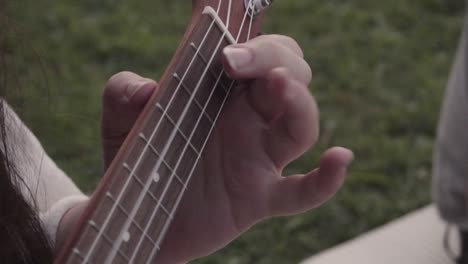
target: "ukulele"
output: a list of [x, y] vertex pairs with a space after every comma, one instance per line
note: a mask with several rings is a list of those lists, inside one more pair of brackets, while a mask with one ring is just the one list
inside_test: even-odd
[[192, 17], [179, 47], [160, 81], [160, 88], [151, 98], [139, 117], [98, 187], [71, 236], [54, 262], [58, 264], [65, 263], [154, 263], [156, 257], [179, 204], [200, 159], [206, 145], [232, 89], [237, 85], [224, 71], [221, 61], [223, 47], [233, 44], [245, 42], [257, 35], [264, 9], [270, 5], [273, 0], [192, 0]]

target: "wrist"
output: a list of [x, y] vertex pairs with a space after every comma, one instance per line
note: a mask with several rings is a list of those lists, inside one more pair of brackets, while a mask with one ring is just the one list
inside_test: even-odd
[[69, 207], [62, 216], [58, 225], [55, 237], [55, 246], [54, 248], [56, 253], [58, 253], [64, 245], [66, 241], [71, 234], [71, 233], [76, 226], [83, 212], [88, 204], [88, 200], [84, 201], [80, 201], [72, 207]]

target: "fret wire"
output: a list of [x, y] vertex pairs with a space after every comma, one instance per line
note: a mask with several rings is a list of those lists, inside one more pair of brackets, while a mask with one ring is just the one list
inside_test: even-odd
[[[178, 82], [182, 84], [182, 86], [186, 92], [190, 95], [191, 95], [191, 91], [189, 89], [186, 85], [186, 84], [181, 82], [180, 76], [176, 73], [174, 73], [173, 76]], [[214, 123], [212, 119], [205, 110], [203, 112], [205, 116], [212, 124]], [[194, 101], [198, 108], [201, 110], [204, 108], [202, 106], [195, 97], [194, 100]]]
[[[129, 215], [127, 211], [121, 204], [117, 203], [117, 206], [124, 215], [128, 217]], [[139, 229], [141, 232], [142, 230], [139, 224], [135, 221], [133, 221], [133, 223], [137, 229]], [[113, 200], [113, 196], [108, 193], [107, 198], [108, 198], [113, 202], [115, 203], [116, 202], [114, 198]]]
[[[146, 138], [143, 133], [140, 133], [139, 138], [149, 145], [150, 149], [157, 157], [158, 158], [160, 158], [160, 154], [156, 149]], [[175, 175], [177, 181], [183, 185], [185, 183], [182, 179], [168, 163], [163, 158], [163, 164], [167, 167], [169, 171]]]
[[[190, 104], [203, 81], [208, 71], [209, 67], [213, 61], [216, 53], [215, 53], [214, 53], [211, 58], [207, 67], [204, 71], [194, 90], [194, 94], [192, 94], [189, 100], [189, 104]], [[188, 103], [185, 107], [180, 119], [176, 125], [176, 129], [185, 117], [189, 106]], [[179, 157], [178, 161], [175, 167], [177, 169], [182, 160], [183, 154], [184, 156], [186, 149], [187, 151], [188, 144], [186, 144], [182, 153]], [[222, 36], [217, 45], [215, 51], [219, 50], [219, 48], [224, 40], [225, 40], [226, 32], [223, 32]], [[201, 121], [201, 117], [203, 117], [202, 113], [198, 118], [196, 125], [195, 123], [195, 129]], [[191, 132], [188, 142], [189, 143], [194, 134], [196, 129]], [[180, 193], [184, 193], [186, 189], [188, 181], [184, 185], [184, 187]], [[162, 235], [160, 235], [157, 241], [159, 246], [162, 239]], [[151, 220], [157, 212], [158, 207], [152, 213]], [[173, 131], [171, 137], [170, 141], [173, 140], [176, 131]], [[166, 188], [162, 196], [165, 196], [167, 191], [167, 185]], [[216, 89], [212, 89], [210, 99], [213, 94]], [[172, 174], [169, 180], [169, 185], [173, 177]], [[165, 227], [168, 225], [166, 224], [172, 221], [166, 221]], [[166, 151], [169, 146], [170, 145], [166, 145]], [[197, 160], [202, 156], [199, 154]], [[219, 82], [221, 75], [220, 75], [217, 82]], [[205, 105], [204, 110], [207, 106], [209, 102]], [[140, 242], [137, 247], [139, 249]], [[147, 228], [149, 227], [147, 224]], [[133, 256], [132, 259], [133, 261]]]
[[[235, 81], [232, 81], [221, 106], [215, 119], [215, 124], [219, 117], [222, 109], [224, 106], [229, 96], [233, 86], [235, 83]], [[248, 12], [245, 12], [244, 17], [239, 30], [238, 35], [235, 42], [237, 43], [241, 35]], [[160, 236], [158, 240], [159, 242], [163, 238], [168, 229], [169, 225], [170, 222], [166, 222], [166, 224], [163, 231]], [[205, 148], [208, 141], [209, 137], [213, 131], [214, 125], [213, 125], [210, 130], [202, 148], [201, 147], [201, 151], [202, 153], [204, 148]], [[195, 163], [196, 164], [192, 167], [192, 171], [189, 174], [187, 182], [187, 184], [190, 180], [196, 167], [199, 160], [200, 156], [199, 156]], [[160, 250], [155, 250], [153, 249], [146, 263], [150, 263], [151, 261], [155, 256], [155, 254]], [[183, 195], [183, 193], [181, 193], [178, 198], [174, 207], [176, 209], [178, 206], [180, 202]], [[223, 73], [223, 70], [218, 78], [218, 83]], [[250, 36], [249, 34], [247, 37], [247, 41], [249, 40]], [[249, 3], [252, 3], [252, 0], [250, 0]], [[215, 84], [215, 88], [216, 86], [218, 84]], [[214, 90], [214, 88], [212, 92], [213, 94]], [[211, 93], [210, 97], [210, 99], [212, 95]], [[251, 17], [252, 21], [253, 17]], [[251, 22], [250, 27], [252, 24]]]
[[[93, 220], [91, 220], [87, 223], [96, 231], [99, 232], [101, 230]], [[103, 234], [102, 236], [106, 242], [110, 245], [114, 244], [113, 243], [112, 239], [110, 238], [103, 232]], [[128, 256], [119, 250], [118, 254], [122, 257], [128, 262], [129, 258]]]
[[[193, 145], [189, 140], [185, 134], [184, 132], [179, 129], [175, 128], [180, 135], [181, 135], [186, 142], [186, 144], [189, 144], [190, 148], [196, 153], [194, 154], [200, 155], [200, 153]], [[175, 127], [176, 127], [176, 124], [174, 120], [167, 114], [162, 116], [164, 117]], [[160, 104], [158, 103], [157, 102], [156, 107], [163, 115], [164, 110]], [[196, 129], [195, 127], [194, 129]]]
[[73, 250], [73, 254], [74, 254], [80, 258], [84, 260], [84, 256], [83, 256], [78, 248], [74, 248]]
[[[225, 97], [228, 98], [226, 97], [230, 94], [228, 93], [229, 94]], [[231, 86], [230, 88], [232, 87], [232, 83]], [[156, 248], [159, 249], [159, 247]], [[94, 248], [90, 249], [93, 250], [93, 249]], [[90, 253], [91, 252], [87, 253], [90, 254]], [[231, 89], [228, 90], [230, 91]], [[223, 104], [224, 106], [224, 101]], [[211, 131], [210, 132], [211, 134]], [[154, 133], [153, 132], [153, 134], [154, 134]], [[152, 136], [153, 136], [153, 135], [152, 134]], [[198, 160], [197, 161], [198, 163]], [[87, 256], [87, 258], [88, 258], [88, 257]]]
[[[148, 194], [151, 199], [158, 203], [161, 200], [157, 198], [156, 198], [152, 192], [150, 191], [148, 191]], [[168, 209], [162, 204], [161, 205], [161, 206], [163, 210], [169, 218], [172, 218], [172, 215], [170, 214]], [[136, 177], [134, 178], [143, 188], [144, 184], [141, 180]], [[129, 168], [128, 165], [127, 168]], [[129, 214], [126, 215], [129, 216]]]
[[[158, 246], [161, 243], [164, 236], [167, 231], [172, 219], [168, 219], [165, 224], [163, 230], [157, 241]], [[206, 146], [207, 142], [208, 142], [209, 136], [212, 132], [217, 120], [218, 119], [222, 109], [222, 107], [218, 110], [218, 114], [216, 118], [215, 117], [215, 122], [212, 126], [209, 132], [201, 149], [202, 152]], [[187, 190], [187, 185], [196, 167], [201, 156], [198, 156], [196, 161], [194, 165], [189, 173], [188, 179], [185, 184], [183, 188], [183, 190]], [[175, 214], [175, 210], [177, 209], [180, 202], [183, 196], [184, 192], [185, 191], [181, 191], [178, 196], [172, 213]], [[159, 248], [155, 249], [154, 248], [150, 254], [150, 257], [146, 263], [150, 263], [150, 261], [154, 258], [156, 253], [161, 249]], [[234, 80], [231, 84], [230, 88], [228, 91], [222, 104], [222, 106], [224, 105], [229, 95], [233, 85], [235, 83]], [[214, 89], [212, 93], [210, 97], [213, 95]], [[206, 106], [209, 104], [205, 105]]]
[[[199, 56], [205, 64], [207, 64], [207, 60], [203, 54], [202, 53], [198, 53], [197, 56]], [[190, 45], [193, 49], [197, 50], [199, 48], [192, 42], [191, 41]], [[216, 74], [211, 68], [210, 71], [209, 71], [212, 76], [212, 77], [217, 78]], [[223, 89], [223, 90], [227, 91], [228, 90], [222, 82], [219, 83], [219, 84]]]
[[[216, 86], [219, 82], [222, 76], [223, 72], [221, 72], [217, 79], [216, 83], [212, 89], [206, 104], [205, 103], [204, 109], [206, 109], [214, 93]], [[168, 228], [171, 221], [166, 221], [163, 231], [159, 237], [157, 242], [159, 246]], [[176, 203], [174, 207], [173, 214], [177, 208], [184, 193], [182, 190], [178, 195]], [[215, 125], [215, 123], [213, 123], [207, 137], [206, 136], [205, 141], [201, 151], [203, 151], [204, 147], [205, 147], [211, 133]], [[189, 179], [193, 173], [201, 156], [202, 155], [198, 155], [196, 160], [189, 175]], [[156, 252], [153, 250], [151, 253], [147, 263], [152, 260]], [[197, 122], [195, 126], [197, 128], [203, 115], [201, 114], [198, 118]], [[224, 39], [224, 33], [216, 49], [217, 50], [219, 49], [219, 45]], [[229, 90], [224, 99], [223, 106], [226, 100], [229, 95]], [[214, 122], [216, 122], [217, 118], [218, 118], [221, 111], [222, 107], [218, 111], [218, 115]], [[189, 181], [188, 179], [184, 186], [183, 190], [185, 190]], [[191, 132], [190, 139], [194, 135], [194, 131]], [[179, 157], [178, 165], [180, 162], [182, 157]], [[184, 152], [187, 147], [187, 145], [185, 145]], [[231, 85], [231, 88], [234, 83], [234, 81]]]
[[[158, 207], [159, 208], [165, 213], [168, 218], [165, 222], [171, 222], [174, 217], [173, 216], [174, 214], [172, 213], [163, 205], [162, 200], [164, 196], [164, 191], [160, 200], [155, 198], [155, 200], [157, 203], [156, 207], [155, 205], [156, 211]], [[129, 260], [131, 263], [138, 252], [137, 248], [138, 249], [141, 245], [143, 241], [141, 238], [140, 238], [139, 242], [136, 247], [134, 252], [132, 255], [131, 259]], [[143, 234], [147, 234], [148, 230], [148, 229], [151, 225], [152, 221], [154, 217], [154, 213], [150, 216], [150, 221], [149, 219], [148, 223], [143, 231]], [[167, 191], [167, 189], [171, 183], [171, 179], [174, 178], [175, 173], [174, 175], [175, 170], [174, 169], [166, 187], [165, 191]], [[143, 187], [147, 187], [144, 183], [139, 180], [138, 177], [134, 177]], [[129, 164], [124, 164], [124, 166], [129, 172], [134, 171], [127, 165]], [[148, 191], [143, 192], [141, 193], [146, 195], [148, 194], [152, 194], [148, 187]], [[154, 243], [157, 249], [159, 249], [159, 243], [156, 242]], [[128, 217], [132, 222], [134, 218], [134, 217], [129, 215]], [[181, 185], [186, 186], [186, 183]], [[185, 190], [183, 189], [180, 191], [182, 192]], [[141, 207], [139, 206], [136, 208], [138, 209]], [[144, 139], [144, 134], [143, 137]]]
[[[109, 261], [113, 261], [118, 252], [123, 241], [122, 237], [124, 233], [122, 232], [127, 232], [135, 218], [135, 217], [138, 212], [139, 211], [135, 209], [139, 209], [141, 204], [149, 190], [151, 186], [151, 176], [150, 178], [149, 176], [148, 181], [150, 181], [150, 184], [145, 184], [142, 191], [138, 198], [137, 202], [134, 204], [138, 204], [138, 206], [132, 210], [126, 221], [121, 229], [122, 230], [117, 237], [116, 240], [119, 241], [118, 246], [115, 246], [115, 243], [112, 245], [110, 258], [106, 258], [106, 262], [104, 263], [108, 263], [110, 264]], [[117, 207], [114, 206], [113, 208], [118, 208], [119, 200], [117, 199], [116, 201]], [[134, 178], [136, 177], [132, 177], [132, 173], [130, 173], [130, 179]], [[126, 262], [131, 262], [131, 260], [130, 260]]]
[[[96, 237], [86, 255], [84, 261], [85, 263], [89, 259], [94, 252], [94, 250], [101, 233], [99, 233]], [[202, 46], [207, 38], [207, 37], [213, 26], [216, 22], [214, 19], [204, 36], [201, 42]], [[140, 155], [136, 162], [135, 169], [138, 167], [147, 149], [146, 146]], [[104, 221], [104, 226], [108, 226], [112, 213], [112, 211], [116, 209], [113, 207], [111, 211]], [[182, 78], [184, 80], [186, 76], [194, 61], [196, 57], [193, 57], [187, 68], [187, 69]], [[128, 179], [123, 187], [121, 192], [116, 200], [120, 200], [128, 185]], [[174, 98], [176, 93], [181, 86], [178, 86], [172, 96], [169, 102], [168, 106], [172, 104]], [[160, 123], [158, 124], [150, 137], [149, 141], [151, 141], [155, 135], [159, 127]], [[112, 253], [110, 257], [110, 262], [115, 255]], [[218, 5], [218, 12], [221, 6], [221, 1]], [[106, 263], [110, 263], [107, 260]]]
[[[99, 232], [100, 230], [100, 229], [95, 222], [91, 220], [91, 221], [88, 222], [88, 223], [95, 231]], [[111, 240], [105, 233], [103, 233], [103, 237], [108, 244], [111, 245], [113, 244], [112, 238]], [[123, 255], [123, 257], [127, 259], [128, 261], [128, 257]]]
[[[145, 233], [143, 233], [143, 229], [135, 222], [133, 222], [133, 223], [137, 229], [141, 232], [142, 232], [142, 237], [146, 238], [150, 243], [152, 247], [159, 247], [156, 243], [150, 236]], [[95, 229], [97, 231], [101, 230], [100, 229], [94, 221], [90, 221], [89, 223], [91, 227]], [[129, 257], [124, 253], [119, 250], [118, 253], [118, 254], [126, 260], [126, 262], [129, 262]], [[112, 239], [103, 233], [103, 237], [111, 246], [113, 243]], [[128, 215], [123, 207], [119, 206], [119, 207], [124, 213]]]
[[[155, 246], [156, 246], [156, 242], [148, 235], [143, 232], [143, 229], [139, 223], [135, 221], [132, 222], [132, 223], [151, 243]], [[121, 213], [125, 214], [128, 218], [129, 214], [125, 208], [122, 205], [118, 204], [118, 208], [123, 212]], [[115, 202], [115, 199], [112, 198], [112, 195], [107, 195], [107, 196], [111, 201]], [[149, 192], [151, 196], [150, 197], [154, 200], [158, 200], [152, 196], [152, 193], [150, 192]]]

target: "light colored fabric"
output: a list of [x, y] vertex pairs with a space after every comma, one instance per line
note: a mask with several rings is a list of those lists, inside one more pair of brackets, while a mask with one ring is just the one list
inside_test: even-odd
[[463, 229], [468, 230], [468, 84], [467, 80], [468, 68], [468, 18], [467, 16], [464, 32], [456, 56], [456, 60], [446, 90], [444, 102], [442, 109], [434, 155], [433, 184], [433, 198], [438, 207], [441, 214], [445, 220], [458, 226]]
[[[439, 217], [435, 206], [428, 206], [405, 216], [375, 230], [369, 232], [357, 238], [325, 251], [313, 257], [302, 262], [301, 264], [454, 264], [447, 255], [443, 247], [443, 241], [446, 225]], [[458, 234], [454, 233], [450, 240], [450, 244], [456, 253], [459, 242]]]
[[44, 150], [40, 143], [28, 128], [23, 123], [9, 106], [6, 104], [5, 113], [5, 119], [7, 131], [7, 148], [8, 154], [12, 159], [18, 172], [24, 179], [25, 183], [19, 183], [24, 196], [30, 201], [35, 201], [45, 228], [52, 243], [55, 244], [55, 238], [58, 225], [64, 213], [77, 204], [88, 199], [76, 186], [72, 181], [51, 159]]
[[33, 195], [40, 212], [44, 212], [51, 208], [58, 201], [71, 195], [84, 195], [70, 179], [51, 159], [47, 154], [38, 140], [11, 109], [8, 105], [5, 109], [7, 134], [8, 150], [9, 155], [14, 160], [19, 174], [24, 178], [26, 185], [22, 185], [23, 194], [30, 200]]
[[72, 195], [74, 196], [69, 196], [62, 199], [56, 202], [49, 210], [45, 212], [40, 214], [40, 217], [43, 223], [43, 226], [49, 236], [49, 237], [54, 247], [58, 228], [61, 220], [65, 213], [76, 205], [87, 201], [88, 197], [81, 195]]

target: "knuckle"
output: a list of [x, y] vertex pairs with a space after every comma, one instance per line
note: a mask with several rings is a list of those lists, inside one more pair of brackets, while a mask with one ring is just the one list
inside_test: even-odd
[[304, 58], [304, 54], [302, 49], [297, 41], [293, 38], [289, 36], [284, 36], [276, 35], [281, 38], [282, 38], [286, 46], [299, 56]]
[[284, 48], [281, 44], [276, 41], [270, 40], [264, 42], [264, 47], [268, 49], [266, 50], [273, 51], [279, 51]]
[[267, 77], [267, 78], [272, 79], [274, 79], [279, 82], [285, 84], [287, 84], [291, 78], [292, 72], [291, 74], [291, 70], [286, 67], [278, 67], [271, 70], [271, 71]]
[[[270, 35], [263, 35], [259, 36], [252, 40], [250, 41], [253, 43], [262, 43], [259, 45], [268, 45], [268, 43], [273, 43], [278, 44], [273, 46], [275, 48], [285, 47], [291, 50], [297, 55], [301, 57], [304, 57], [304, 53], [298, 42], [293, 38], [289, 36], [282, 35], [276, 34], [272, 34]], [[271, 46], [266, 46], [269, 47], [273, 47]]]
[[305, 79], [307, 85], [312, 81], [313, 77], [313, 71], [310, 65], [306, 62]]
[[312, 121], [312, 130], [311, 141], [310, 145], [313, 146], [319, 141], [320, 133], [319, 122], [320, 116], [318, 108], [316, 103], [315, 100], [312, 99], [312, 114], [313, 112], [311, 123]]
[[285, 48], [280, 43], [272, 41], [265, 41], [261, 45], [257, 47], [258, 53], [262, 54], [263, 58], [271, 62], [275, 62], [275, 64], [279, 63], [280, 64], [284, 64], [285, 60]]
[[305, 55], [303, 50], [298, 43], [294, 40], [294, 44], [291, 45], [292, 50], [296, 53], [299, 57], [304, 58]]
[[290, 46], [302, 51], [301, 47], [300, 46], [297, 41], [293, 38], [289, 36], [284, 36], [285, 39]]
[[271, 35], [269, 36], [263, 36], [255, 42], [251, 43], [251, 44], [255, 49], [268, 51], [269, 53], [273, 51], [276, 51], [283, 48], [281, 44], [276, 41], [275, 42], [275, 38], [272, 38]]

